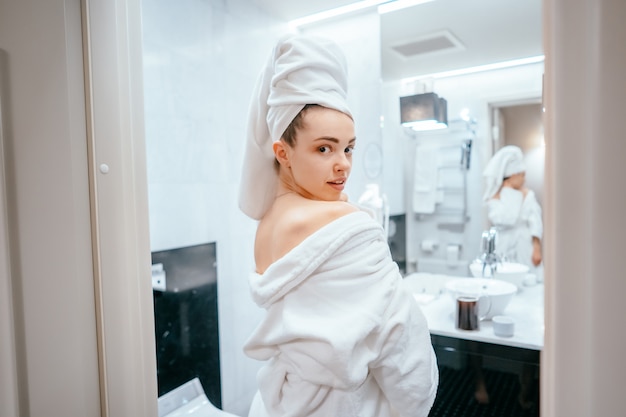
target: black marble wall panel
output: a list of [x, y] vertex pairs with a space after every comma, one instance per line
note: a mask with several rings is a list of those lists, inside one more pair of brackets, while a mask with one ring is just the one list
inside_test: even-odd
[[388, 240], [393, 260], [398, 264], [400, 271], [403, 275], [406, 274], [406, 218], [405, 214], [391, 215], [389, 221], [389, 235]]
[[179, 248], [152, 253], [152, 265], [161, 263], [165, 272], [166, 291], [153, 291], [157, 356], [158, 396], [162, 395], [194, 378], [198, 377], [209, 400], [216, 406], [221, 408], [219, 337], [217, 295], [216, 243], [209, 243]]

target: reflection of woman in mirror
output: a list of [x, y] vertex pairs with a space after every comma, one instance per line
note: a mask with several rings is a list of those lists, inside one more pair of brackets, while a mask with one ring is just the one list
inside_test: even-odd
[[542, 247], [541, 242], [543, 229], [541, 208], [537, 201], [534, 192], [525, 187], [525, 166], [521, 149], [515, 146], [505, 146], [495, 153], [487, 165], [483, 173], [486, 180], [486, 188], [484, 196], [488, 212], [488, 219], [498, 230], [496, 245], [496, 251], [508, 261], [521, 263], [529, 267], [531, 273], [537, 274], [537, 279], [542, 280], [540, 268], [542, 260]]
[[352, 154], [356, 140], [353, 120], [346, 102], [346, 61], [335, 42], [296, 35], [278, 42], [257, 86], [251, 108], [239, 203], [243, 212], [259, 221], [254, 250], [256, 269], [249, 279], [253, 300], [267, 311], [244, 347], [247, 356], [267, 362], [258, 374], [259, 391], [252, 402], [249, 416], [343, 416], [427, 416], [433, 403], [437, 388], [438, 372], [425, 318], [412, 296], [401, 287], [402, 278], [390, 255], [386, 236], [381, 226], [368, 214], [345, 200], [343, 190], [352, 168]]
[[[543, 228], [541, 208], [536, 199], [534, 192], [525, 187], [525, 174], [526, 170], [521, 149], [515, 146], [505, 146], [495, 153], [487, 165], [483, 173], [486, 180], [486, 189], [483, 197], [487, 207], [489, 220], [498, 230], [496, 241], [496, 252], [507, 261], [521, 263], [528, 266], [530, 272], [536, 274], [536, 280], [543, 280], [541, 267], [542, 257], [541, 243]], [[534, 369], [528, 365], [524, 365], [520, 377], [520, 392], [518, 400], [523, 409], [527, 409], [532, 406], [531, 391]], [[476, 357], [473, 363], [476, 374], [476, 385], [475, 398], [480, 403], [488, 403], [489, 399], [482, 371], [482, 361], [481, 357]]]

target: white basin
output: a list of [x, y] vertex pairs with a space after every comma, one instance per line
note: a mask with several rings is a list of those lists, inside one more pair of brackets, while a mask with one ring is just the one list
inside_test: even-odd
[[[478, 278], [482, 278], [483, 276], [482, 272], [483, 272], [483, 263], [477, 260], [471, 263], [470, 262], [469, 268], [472, 276]], [[489, 277], [490, 275], [490, 271], [488, 267], [486, 267], [485, 270], [485, 277]]]
[[515, 285], [521, 290], [523, 286], [529, 271], [529, 266], [518, 263], [506, 263], [499, 264], [493, 278], [509, 282]]
[[411, 293], [420, 304], [427, 304], [442, 294], [446, 292], [446, 283], [454, 278], [451, 276], [420, 272], [418, 273], [412, 273], [403, 278], [402, 284], [404, 288]]
[[456, 302], [457, 297], [464, 295], [476, 296], [480, 298], [479, 303], [479, 314], [485, 319], [490, 319], [497, 315], [502, 315], [504, 311], [514, 295], [517, 291], [517, 287], [511, 283], [492, 278], [477, 278], [467, 277], [452, 279], [446, 283], [446, 289], [450, 295], [452, 300]]
[[[520, 290], [521, 290], [527, 277], [529, 271], [529, 267], [523, 264], [510, 262], [504, 262], [498, 264], [495, 272], [493, 278], [512, 283]], [[478, 262], [474, 262], [470, 264], [470, 271], [474, 277], [482, 277], [482, 263]], [[486, 273], [490, 274], [489, 268], [486, 268]]]

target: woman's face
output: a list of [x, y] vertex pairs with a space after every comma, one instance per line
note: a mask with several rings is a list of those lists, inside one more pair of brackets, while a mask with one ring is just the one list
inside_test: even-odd
[[294, 147], [285, 146], [295, 190], [310, 199], [329, 201], [339, 200], [351, 170], [353, 149], [356, 143], [353, 120], [347, 115], [338, 111], [318, 106], [307, 109], [303, 116], [302, 127], [296, 131], [296, 142]]
[[519, 190], [524, 186], [525, 180], [525, 172], [521, 172], [512, 175], [508, 178], [510, 186], [515, 189]]

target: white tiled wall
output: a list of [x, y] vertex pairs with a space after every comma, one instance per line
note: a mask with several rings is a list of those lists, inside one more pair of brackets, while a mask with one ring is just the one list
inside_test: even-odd
[[249, 98], [259, 71], [276, 39], [286, 31], [286, 24], [274, 20], [245, 1], [212, 1], [190, 0], [172, 2], [160, 0], [143, 0], [143, 10], [145, 107], [151, 246], [152, 251], [217, 241], [218, 277], [218, 291], [223, 409], [245, 416], [256, 387], [256, 374], [259, 364], [247, 358], [242, 351], [242, 345], [256, 323], [259, 313], [248, 293], [247, 274], [253, 269], [252, 246], [255, 224], [237, 209], [237, 196]]
[[[237, 198], [246, 129], [247, 112], [250, 95], [259, 73], [276, 40], [289, 31], [286, 22], [277, 21], [245, 0], [208, 1], [190, 0], [172, 2], [161, 0], [143, 0], [144, 70], [145, 109], [151, 244], [153, 251], [216, 241], [217, 245], [218, 291], [223, 409], [232, 413], [245, 416], [256, 388], [256, 373], [260, 365], [243, 354], [242, 347], [261, 314], [249, 295], [247, 277], [253, 266], [253, 242], [256, 223], [239, 212]], [[325, 26], [315, 26], [306, 30], [335, 39], [347, 52], [350, 72], [349, 95], [355, 119], [360, 150], [369, 142], [380, 142], [380, 78], [378, 17], [374, 12]], [[367, 181], [381, 181], [365, 177], [360, 156], [356, 154], [351, 182], [347, 190], [351, 199], [358, 199]]]

